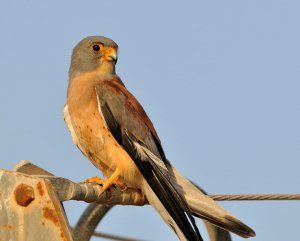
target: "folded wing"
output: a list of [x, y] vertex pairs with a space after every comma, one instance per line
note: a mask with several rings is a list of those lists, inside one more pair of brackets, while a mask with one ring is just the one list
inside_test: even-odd
[[99, 110], [104, 118], [109, 129], [119, 144], [122, 145], [127, 152], [131, 157], [139, 170], [144, 177], [153, 192], [146, 191], [148, 193], [155, 194], [157, 198], [147, 197], [149, 201], [160, 213], [164, 219], [174, 230], [181, 240], [202, 240], [191, 211], [184, 197], [176, 188], [169, 178], [167, 174], [171, 167], [165, 156], [156, 132], [150, 120], [142, 107], [137, 101], [133, 95], [132, 96], [118, 79], [110, 81], [103, 81], [97, 85], [96, 90], [99, 106]]

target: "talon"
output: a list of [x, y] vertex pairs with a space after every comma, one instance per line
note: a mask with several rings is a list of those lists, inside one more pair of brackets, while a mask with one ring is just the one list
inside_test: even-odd
[[124, 183], [121, 179], [120, 181], [120, 176], [119, 171], [115, 171], [103, 184], [102, 190], [101, 193], [105, 192], [107, 189], [113, 185], [117, 187], [118, 189], [119, 187], [122, 191], [126, 190], [127, 186], [126, 183]]
[[88, 179], [87, 179], [81, 183], [93, 183], [103, 186], [105, 185], [106, 181], [97, 176], [93, 176], [95, 177], [92, 177]]
[[128, 187], [126, 183], [119, 181], [118, 180], [115, 184], [116, 187], [122, 192], [124, 192]]
[[101, 192], [100, 195], [104, 193], [105, 192], [110, 192], [110, 196], [112, 196], [112, 192], [108, 189], [113, 185], [116, 186], [119, 190], [123, 192], [124, 191], [127, 189], [127, 184], [120, 180], [118, 179], [120, 178], [117, 171], [113, 175], [106, 180], [104, 180], [97, 176], [92, 177], [82, 182], [83, 183], [92, 183], [97, 184], [102, 186]]
[[110, 200], [111, 197], [112, 199], [113, 193], [112, 195], [112, 191], [109, 186], [106, 190], [103, 190], [103, 187], [100, 194], [101, 196], [103, 193], [107, 193], [106, 194]]
[[107, 191], [110, 192], [112, 192], [108, 189], [114, 184], [108, 181], [110, 180], [106, 180], [105, 182], [104, 180], [102, 187], [100, 195]]

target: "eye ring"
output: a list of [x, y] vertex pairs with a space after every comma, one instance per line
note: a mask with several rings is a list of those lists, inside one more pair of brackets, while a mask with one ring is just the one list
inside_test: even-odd
[[92, 47], [95, 52], [101, 51], [99, 50], [101, 49], [99, 44], [94, 44], [93, 47]]

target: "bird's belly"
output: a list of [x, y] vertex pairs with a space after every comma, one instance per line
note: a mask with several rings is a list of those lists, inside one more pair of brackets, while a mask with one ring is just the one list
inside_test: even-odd
[[108, 178], [117, 170], [119, 171], [121, 180], [125, 182], [129, 186], [138, 188], [141, 176], [134, 162], [123, 148], [124, 147], [120, 146], [107, 128], [106, 125], [98, 111], [98, 108], [88, 106], [83, 110], [76, 108], [69, 110], [67, 105], [64, 110], [65, 120], [72, 135], [73, 141], [87, 158]]

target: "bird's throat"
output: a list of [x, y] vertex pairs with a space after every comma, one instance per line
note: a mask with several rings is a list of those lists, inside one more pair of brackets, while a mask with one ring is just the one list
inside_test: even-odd
[[115, 63], [112, 61], [108, 61], [104, 60], [102, 61], [101, 61], [99, 66], [97, 70], [98, 73], [103, 73], [105, 75], [115, 75]]

